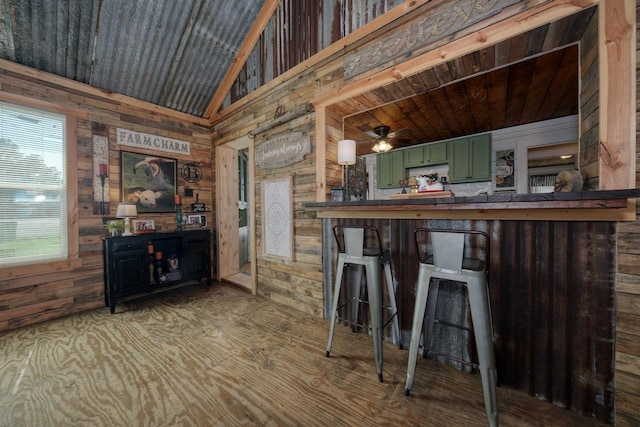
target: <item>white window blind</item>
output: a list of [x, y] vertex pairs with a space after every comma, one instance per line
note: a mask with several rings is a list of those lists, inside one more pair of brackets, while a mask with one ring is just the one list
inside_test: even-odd
[[0, 267], [66, 259], [68, 254], [67, 221], [66, 161], [66, 142], [65, 116], [49, 112], [6, 103], [0, 101]]

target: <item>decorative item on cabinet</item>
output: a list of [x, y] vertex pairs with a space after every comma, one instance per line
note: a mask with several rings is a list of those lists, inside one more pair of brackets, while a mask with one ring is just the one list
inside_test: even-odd
[[158, 285], [165, 281], [163, 273], [163, 252], [155, 252], [154, 261], [154, 272], [153, 277], [156, 285]]
[[123, 236], [132, 236], [130, 220], [137, 217], [137, 212], [136, 205], [131, 203], [119, 203], [117, 209], [116, 214], [116, 218], [124, 219], [124, 229]]
[[139, 235], [140, 234], [147, 234], [156, 232], [155, 225], [155, 220], [134, 220], [132, 221], [134, 233]]

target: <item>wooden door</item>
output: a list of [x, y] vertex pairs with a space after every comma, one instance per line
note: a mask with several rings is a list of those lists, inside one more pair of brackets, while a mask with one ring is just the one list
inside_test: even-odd
[[217, 280], [239, 273], [239, 250], [238, 227], [239, 222], [238, 201], [238, 154], [235, 148], [220, 146], [216, 148], [216, 219], [218, 243], [218, 275]]

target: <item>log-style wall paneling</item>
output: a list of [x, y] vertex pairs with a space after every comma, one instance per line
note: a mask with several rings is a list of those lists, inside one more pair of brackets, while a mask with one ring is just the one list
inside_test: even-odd
[[[178, 158], [178, 188], [182, 194], [185, 187], [192, 188], [209, 210], [209, 229], [213, 226], [212, 216], [211, 141], [209, 129], [173, 116], [165, 115], [161, 111], [141, 109], [145, 104], [131, 100], [131, 104], [126, 103], [126, 97], [115, 97], [108, 101], [92, 92], [83, 92], [84, 85], [49, 78], [45, 72], [21, 74], [23, 68], [2, 60], [0, 64], [0, 97], [8, 101], [56, 111], [69, 115], [68, 128], [69, 145], [68, 162], [73, 178], [69, 184], [70, 237], [70, 261], [64, 266], [40, 265], [2, 269], [0, 277], [0, 331], [10, 329], [104, 306], [103, 262], [102, 258], [103, 216], [94, 212], [93, 187], [93, 135], [107, 136], [109, 140], [109, 191], [106, 195], [108, 210], [103, 217], [114, 217], [117, 204], [121, 200], [120, 183], [119, 150]], [[118, 127], [190, 141], [192, 150], [192, 157], [168, 155], [164, 153], [137, 150], [130, 147], [120, 147], [116, 142], [116, 131]], [[203, 179], [197, 183], [187, 183], [180, 176], [180, 167], [188, 162], [197, 162], [205, 173]], [[175, 213], [143, 214], [138, 218], [154, 219], [158, 231], [176, 229]], [[196, 201], [183, 197], [185, 205]]]
[[[640, 220], [633, 223], [619, 223], [618, 228], [616, 290], [615, 299], [616, 303], [615, 344], [615, 379], [614, 383], [616, 416], [615, 420], [617, 426], [635, 426], [640, 425], [640, 247]], [[636, 124], [640, 119], [640, 95], [638, 91], [638, 78], [640, 70], [636, 61], [635, 108], [635, 114]], [[639, 173], [640, 169], [640, 159], [636, 158], [636, 169], [635, 186], [640, 187]], [[637, 153], [640, 148], [640, 139], [636, 128], [635, 141], [635, 149]], [[640, 11], [640, 2], [636, 1], [635, 7], [636, 27]], [[635, 35], [636, 42], [635, 53], [637, 58], [640, 43], [637, 31]]]

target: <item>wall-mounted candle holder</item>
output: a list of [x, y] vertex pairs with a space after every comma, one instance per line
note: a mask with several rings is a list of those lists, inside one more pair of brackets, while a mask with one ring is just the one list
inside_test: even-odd
[[97, 166], [99, 166], [98, 176], [100, 179], [101, 188], [102, 192], [101, 203], [100, 211], [103, 216], [105, 212], [104, 206], [105, 204], [105, 192], [104, 194], [105, 188], [106, 179], [108, 176], [107, 169], [107, 165], [102, 163], [101, 163]]

